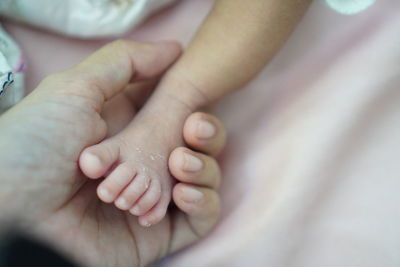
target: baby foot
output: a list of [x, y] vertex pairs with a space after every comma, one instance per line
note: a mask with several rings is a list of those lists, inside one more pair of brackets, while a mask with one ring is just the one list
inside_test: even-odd
[[171, 199], [171, 192], [173, 184], [173, 180], [168, 170], [168, 157], [173, 149], [183, 144], [182, 137], [183, 123], [190, 112], [185, 105], [168, 103], [148, 104], [122, 132], [109, 138], [98, 144], [85, 149], [82, 153], [80, 159], [80, 167], [86, 176], [95, 179], [102, 177], [106, 177], [98, 187], [97, 193], [99, 198], [106, 203], [114, 203], [119, 209], [128, 210], [131, 214], [139, 216], [139, 222], [145, 226], [157, 223], [164, 217]]

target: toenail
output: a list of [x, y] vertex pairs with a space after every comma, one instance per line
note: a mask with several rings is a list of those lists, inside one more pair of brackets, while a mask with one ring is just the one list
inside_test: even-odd
[[208, 121], [206, 120], [201, 120], [201, 121], [197, 123], [197, 127], [196, 132], [197, 137], [201, 139], [207, 139], [213, 137], [216, 133], [216, 129], [214, 125]]
[[112, 198], [112, 196], [108, 190], [102, 187], [98, 190], [100, 191], [98, 192], [101, 197], [102, 197], [103, 201], [110, 201], [114, 200]]
[[93, 166], [97, 166], [95, 167], [102, 165], [101, 159], [96, 155], [91, 153], [88, 153], [87, 156], [87, 161], [89, 161], [89, 164]]
[[120, 197], [115, 203], [116, 206], [122, 208], [128, 208], [128, 204], [125, 198], [124, 197]]
[[195, 172], [201, 170], [203, 166], [203, 162], [201, 160], [194, 156], [188, 153], [184, 153], [183, 164], [183, 170], [186, 171], [191, 172]]
[[185, 187], [183, 188], [182, 189], [183, 193], [182, 200], [189, 203], [196, 203], [202, 200], [204, 196], [204, 194], [200, 191], [192, 187]]
[[140, 213], [140, 209], [139, 206], [134, 206], [134, 207], [130, 209], [130, 213], [133, 213], [131, 214], [136, 215]]
[[142, 220], [141, 223], [142, 226], [146, 227], [150, 227], [151, 226], [151, 222], [150, 224], [147, 220]]

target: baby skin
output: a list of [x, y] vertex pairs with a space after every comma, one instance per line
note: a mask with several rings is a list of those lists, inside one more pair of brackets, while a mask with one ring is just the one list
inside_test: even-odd
[[[84, 150], [80, 159], [80, 166], [85, 175], [94, 179], [105, 177], [97, 191], [99, 197], [102, 201], [115, 204], [119, 208], [139, 217], [139, 221], [145, 221], [147, 226], [158, 223], [165, 216], [171, 197], [171, 192], [174, 182], [168, 170], [168, 156], [174, 148], [183, 145], [182, 130], [184, 121], [192, 112], [213, 102], [235, 89], [243, 86], [259, 72], [285, 42], [306, 10], [311, 0], [253, 0], [249, 1], [235, 0], [218, 0], [212, 10], [184, 54], [165, 75], [152, 96], [136, 116], [122, 132]], [[205, 122], [196, 126], [206, 139], [216, 134], [212, 124]], [[186, 170], [194, 172], [202, 168], [203, 163], [199, 160], [189, 157], [182, 160], [186, 162]]]
[[[128, 125], [123, 131], [96, 145], [88, 148], [82, 153], [80, 164], [81, 168], [88, 177], [93, 178], [107, 177], [98, 188], [98, 195], [101, 200], [108, 203], [114, 202], [117, 207], [123, 210], [129, 210], [131, 214], [138, 216], [148, 214], [145, 221], [155, 223], [164, 217], [171, 197], [171, 191], [173, 184], [173, 180], [168, 170], [168, 156], [175, 148], [184, 145], [182, 134], [183, 124], [188, 115], [192, 113], [190, 109], [179, 103], [172, 100], [158, 100], [145, 106]], [[202, 169], [202, 162], [196, 159], [188, 166], [193, 172]], [[213, 137], [213, 133], [205, 137]]]

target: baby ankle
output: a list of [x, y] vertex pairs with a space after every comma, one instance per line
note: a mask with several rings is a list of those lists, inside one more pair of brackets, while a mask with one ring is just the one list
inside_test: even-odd
[[193, 111], [198, 110], [198, 109], [207, 105], [211, 102], [208, 96], [203, 92], [198, 84], [192, 79], [191, 79], [186, 75], [182, 73], [178, 73], [176, 70], [167, 74], [163, 80], [160, 86], [161, 91], [167, 92], [170, 96], [184, 104]]

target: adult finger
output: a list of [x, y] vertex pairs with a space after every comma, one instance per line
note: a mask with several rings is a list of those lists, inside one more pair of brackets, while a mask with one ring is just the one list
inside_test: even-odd
[[169, 169], [171, 173], [178, 181], [189, 184], [206, 187], [213, 189], [218, 189], [219, 185], [220, 185], [221, 175], [220, 169], [218, 164], [214, 158], [200, 153], [197, 153], [187, 148], [181, 147], [175, 149], [171, 154], [169, 160]]
[[172, 234], [169, 248], [170, 248], [169, 252], [173, 252], [194, 242], [208, 233], [216, 223], [220, 213], [220, 199], [218, 193], [214, 190], [207, 188], [180, 183], [173, 188], [173, 199], [180, 212], [175, 215], [172, 229], [175, 229]]
[[52, 75], [48, 80], [53, 78], [71, 83], [68, 87], [60, 87], [59, 90], [68, 95], [82, 96], [95, 101], [95, 108], [100, 109], [105, 102], [123, 90], [130, 82], [140, 80], [153, 78], [157, 77], [162, 73], [177, 59], [181, 52], [180, 46], [175, 42], [145, 43], [141, 43], [123, 40], [119, 40], [111, 43], [103, 47], [80, 63], [71, 69], [58, 74]]
[[213, 156], [217, 156], [222, 150], [225, 146], [226, 142], [226, 131], [223, 125], [218, 118], [212, 115], [201, 112], [197, 112], [190, 115], [185, 122], [184, 127], [183, 133], [185, 142], [187, 143], [189, 147], [206, 154]]

